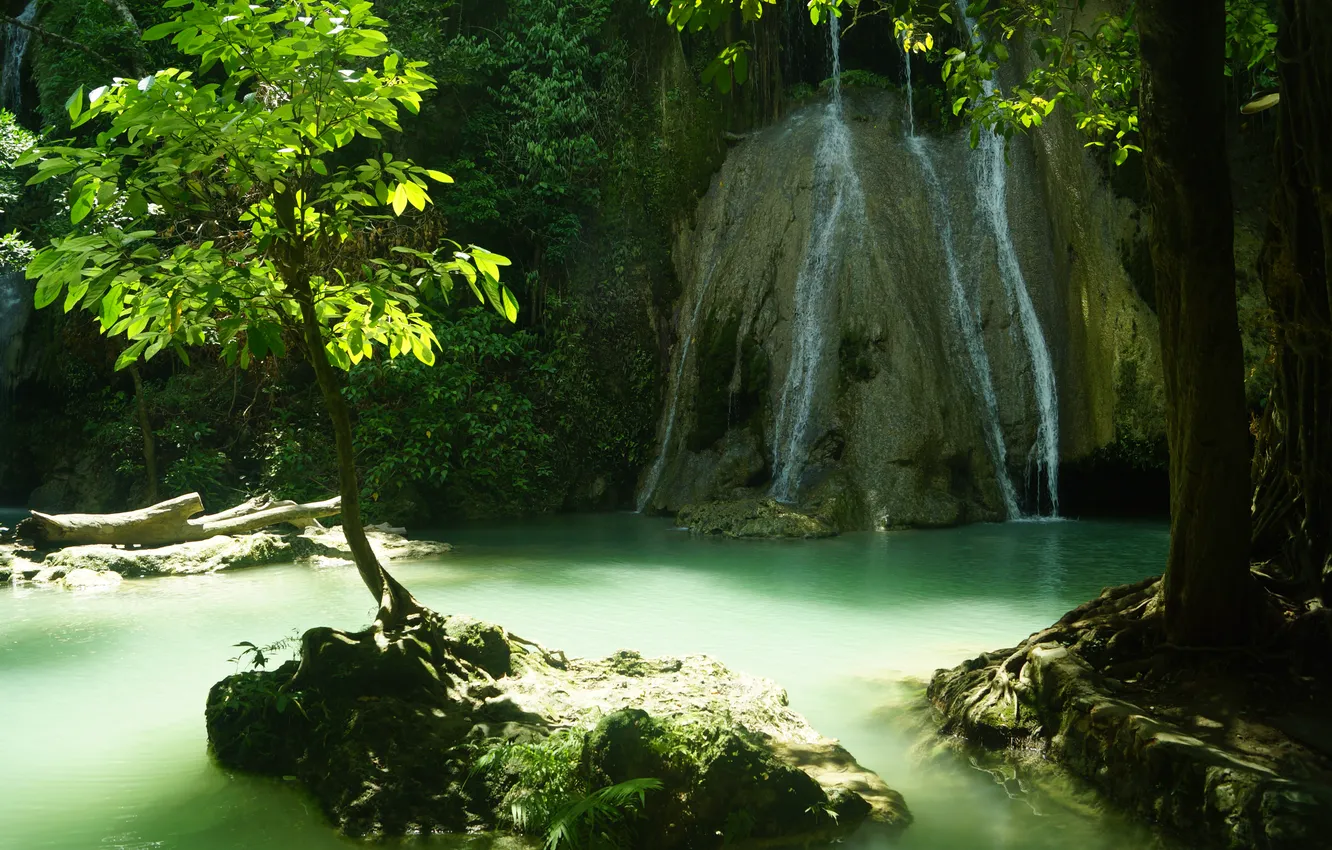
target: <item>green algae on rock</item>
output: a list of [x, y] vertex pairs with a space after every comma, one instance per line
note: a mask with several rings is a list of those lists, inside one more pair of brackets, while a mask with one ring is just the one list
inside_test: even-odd
[[620, 783], [654, 779], [661, 787], [644, 792], [641, 807], [615, 826], [625, 846], [640, 848], [706, 848], [744, 841], [748, 846], [797, 847], [834, 841], [871, 819], [895, 831], [911, 821], [902, 797], [789, 708], [785, 692], [767, 680], [733, 672], [705, 656], [651, 659], [626, 651], [599, 661], [567, 658], [491, 625], [447, 616], [426, 627], [439, 639], [315, 629], [302, 638], [302, 659], [270, 672], [244, 672], [217, 683], [209, 694], [206, 714], [211, 751], [223, 766], [302, 780], [340, 831], [354, 835], [393, 835], [509, 829], [538, 832], [548, 827], [550, 812]]
[[[1109, 590], [1015, 647], [984, 654], [953, 669], [936, 671], [927, 693], [945, 732], [984, 749], [1008, 754], [1017, 766], [1048, 758], [1131, 814], [1195, 848], [1290, 850], [1324, 845], [1332, 829], [1332, 738], [1325, 718], [1329, 689], [1325, 676], [1306, 674], [1325, 662], [1278, 646], [1269, 658], [1246, 650], [1205, 652], [1168, 645], [1162, 627], [1157, 578]], [[1291, 646], [1306, 645], [1309, 628], [1323, 629], [1322, 647], [1332, 646], [1332, 619], [1313, 612], [1294, 617], [1288, 635], [1304, 635]]]
[[677, 515], [678, 524], [697, 534], [717, 534], [737, 538], [818, 538], [835, 536], [839, 530], [820, 517], [807, 514], [769, 498], [749, 498], [736, 501], [718, 501], [684, 506]]

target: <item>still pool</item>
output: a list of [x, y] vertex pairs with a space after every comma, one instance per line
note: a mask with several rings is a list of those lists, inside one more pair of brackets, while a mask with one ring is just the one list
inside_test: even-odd
[[[772, 678], [789, 690], [792, 706], [905, 795], [917, 821], [896, 841], [864, 834], [856, 846], [933, 850], [1060, 848], [1119, 850], [1144, 846], [1141, 833], [1089, 806], [1039, 804], [956, 755], [923, 756], [912, 717], [911, 682], [986, 650], [1011, 645], [1107, 587], [1160, 572], [1169, 539], [1161, 524], [1094, 522], [1013, 523], [940, 531], [851, 534], [830, 540], [751, 542], [693, 538], [660, 520], [628, 515], [596, 515], [456, 529], [444, 536], [458, 547], [446, 561], [398, 566], [394, 571], [428, 606], [500, 623], [519, 635], [577, 655], [601, 656], [625, 647], [651, 654], [709, 653], [738, 669]], [[24, 585], [0, 587], [0, 847], [18, 850], [295, 850], [365, 846], [336, 836], [301, 792], [278, 781], [231, 775], [211, 764], [206, 752], [202, 705], [210, 684], [235, 670], [233, 645], [242, 640], [267, 643], [315, 625], [357, 627], [373, 616], [371, 601], [352, 568], [292, 565], [197, 577], [128, 581], [115, 591], [65, 591]], [[454, 846], [445, 839], [412, 845]]]

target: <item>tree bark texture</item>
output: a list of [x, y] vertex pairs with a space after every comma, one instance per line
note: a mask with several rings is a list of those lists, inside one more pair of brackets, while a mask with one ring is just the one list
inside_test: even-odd
[[16, 529], [18, 538], [32, 541], [40, 547], [58, 547], [89, 544], [156, 546], [203, 540], [214, 536], [254, 532], [278, 524], [307, 525], [317, 518], [335, 515], [341, 511], [340, 498], [305, 504], [287, 501], [268, 503], [252, 500], [226, 511], [191, 519], [204, 511], [198, 493], [192, 493], [139, 510], [115, 514], [75, 514], [49, 515], [34, 511]]
[[[1278, 61], [1281, 84], [1277, 153], [1278, 180], [1260, 270], [1275, 329], [1274, 349], [1275, 383], [1262, 417], [1256, 425], [1257, 442], [1254, 459], [1254, 554], [1275, 561], [1305, 584], [1319, 583], [1332, 565], [1332, 4], [1325, 0], [1282, 0], [1278, 4]], [[1324, 597], [1332, 597], [1332, 586], [1324, 586]]]
[[334, 430], [342, 507], [341, 511], [344, 534], [363, 582], [380, 603], [379, 621], [387, 627], [398, 625], [409, 615], [420, 612], [421, 607], [407, 589], [394, 579], [379, 562], [365, 535], [359, 500], [360, 490], [356, 467], [350, 416], [341, 388], [339, 377], [329, 362], [324, 346], [322, 325], [318, 320], [309, 283], [298, 279], [294, 291], [300, 307], [305, 347]]
[[1156, 279], [1164, 377], [1171, 480], [1171, 541], [1164, 583], [1165, 618], [1171, 640], [1182, 645], [1217, 646], [1246, 641], [1254, 618], [1249, 567], [1250, 456], [1235, 289], [1233, 208], [1225, 146], [1226, 102], [1224, 86], [1225, 0], [1145, 0], [1140, 4], [1139, 27], [1143, 68], [1141, 123], [1151, 217], [1149, 233]]

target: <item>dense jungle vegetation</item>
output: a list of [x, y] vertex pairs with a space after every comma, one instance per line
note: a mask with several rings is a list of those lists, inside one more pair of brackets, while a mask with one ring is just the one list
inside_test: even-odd
[[[424, 3], [406, 0], [380, 4], [394, 46], [426, 63], [440, 85], [405, 129], [376, 145], [456, 178], [418, 225], [396, 238], [403, 247], [424, 244], [440, 232], [501, 249], [515, 263], [506, 276], [524, 310], [516, 328], [459, 298], [435, 311], [432, 325], [444, 354], [434, 370], [417, 363], [367, 361], [354, 370], [345, 395], [353, 407], [369, 517], [417, 523], [452, 515], [493, 516], [615, 504], [626, 497], [653, 441], [659, 351], [649, 306], [672, 295], [668, 222], [682, 215], [718, 153], [707, 129], [718, 120], [716, 98], [683, 82], [676, 112], [698, 118], [662, 129], [663, 117], [644, 110], [635, 89], [644, 85], [651, 57], [629, 55], [625, 34], [655, 25], [647, 13], [608, 2]], [[254, 368], [236, 373], [210, 356], [156, 359], [142, 366], [140, 387], [112, 369], [120, 352], [79, 319], [40, 315], [46, 344], [29, 368], [39, 373], [13, 427], [17, 438], [59, 453], [95, 453], [115, 474], [98, 485], [105, 507], [146, 501], [149, 491], [141, 424], [146, 414], [156, 448], [156, 479], [162, 496], [197, 490], [216, 502], [259, 489], [298, 499], [335, 488], [337, 470], [318, 415], [319, 397], [308, 372], [290, 358], [257, 361]], [[23, 120], [57, 138], [71, 121], [64, 105], [74, 87], [89, 89], [108, 74], [178, 63], [169, 40], [140, 43], [132, 27], [108, 6], [90, 3], [87, 15], [70, 3], [43, 15], [42, 26], [96, 48], [96, 56], [56, 43], [35, 45], [32, 66], [37, 98]], [[27, 248], [68, 230], [62, 191], [46, 185], [15, 198], [29, 168], [9, 172], [5, 222], [14, 266], [22, 262]], [[4, 152], [8, 163], [34, 141], [30, 133], [8, 118]], [[169, 12], [153, 1], [128, 4], [144, 30], [164, 21]], [[590, 251], [594, 244], [615, 246], [608, 254]], [[16, 490], [33, 483], [19, 470]], [[56, 463], [47, 455], [36, 462], [48, 470]], [[54, 435], [60, 421], [80, 424]]]

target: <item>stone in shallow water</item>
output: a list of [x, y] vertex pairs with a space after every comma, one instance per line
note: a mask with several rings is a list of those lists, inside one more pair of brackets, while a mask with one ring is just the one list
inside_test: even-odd
[[[1235, 687], [1237, 680], [1255, 680], [1261, 673], [1245, 668], [1245, 654], [1172, 653], [1165, 643], [1155, 579], [1111, 589], [1014, 648], [988, 653], [952, 669], [936, 671], [927, 692], [948, 734], [1011, 757], [1017, 770], [1049, 771], [1047, 758], [1135, 816], [1197, 848], [1261, 847], [1267, 850], [1295, 850], [1327, 846], [1332, 830], [1332, 757], [1325, 699], [1300, 693], [1281, 677], [1293, 677], [1284, 666], [1259, 688]], [[1263, 689], [1279, 686], [1291, 691], [1274, 715]], [[1104, 674], [1107, 668], [1142, 674], [1132, 686]], [[1323, 731], [1323, 741], [1290, 721], [1314, 717], [1311, 729]], [[1208, 711], [1220, 710], [1219, 719], [1197, 713], [1199, 696], [1207, 696]]]
[[[302, 673], [293, 662], [272, 673], [248, 673], [226, 678], [211, 689], [206, 712], [210, 743], [219, 761], [230, 767], [301, 778], [339, 829], [356, 836], [492, 829], [509, 826], [512, 801], [526, 792], [514, 767], [477, 769], [487, 754], [538, 753], [557, 760], [573, 797], [631, 779], [660, 779], [665, 788], [648, 793], [641, 818], [625, 822], [637, 850], [722, 846], [723, 837], [752, 839], [772, 847], [825, 843], [853, 831], [868, 818], [897, 830], [911, 822], [903, 798], [788, 707], [786, 693], [770, 681], [733, 672], [706, 656], [652, 659], [625, 650], [603, 660], [570, 659], [492, 626], [463, 618], [443, 618], [434, 628], [436, 643], [417, 634], [386, 641], [372, 632], [353, 635], [313, 629], [303, 641]], [[494, 645], [497, 638], [507, 644], [507, 659]]]
[[77, 568], [66, 573], [60, 581], [61, 585], [69, 589], [111, 589], [119, 586], [123, 581], [123, 577], [118, 573], [111, 571], [101, 571], [84, 568]]
[[802, 513], [773, 499], [755, 498], [735, 501], [718, 501], [685, 506], [678, 513], [677, 522], [696, 534], [717, 534], [738, 538], [820, 538], [837, 535], [837, 529], [821, 518]]

